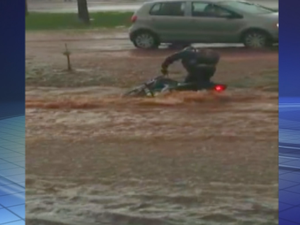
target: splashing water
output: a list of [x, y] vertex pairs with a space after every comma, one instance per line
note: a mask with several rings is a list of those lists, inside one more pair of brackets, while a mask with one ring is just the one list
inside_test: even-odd
[[202, 103], [225, 103], [252, 102], [258, 100], [273, 100], [278, 98], [278, 94], [255, 91], [241, 91], [238, 90], [234, 91], [228, 91], [223, 93], [205, 92], [176, 92], [159, 95], [154, 98], [123, 98], [119, 96], [107, 96], [95, 97], [87, 95], [71, 96], [68, 95], [61, 97], [37, 99], [31, 98], [27, 98], [26, 104], [26, 108], [62, 109], [93, 109], [113, 105], [117, 106], [118, 105], [122, 106], [126, 105], [157, 106], [173, 106]]

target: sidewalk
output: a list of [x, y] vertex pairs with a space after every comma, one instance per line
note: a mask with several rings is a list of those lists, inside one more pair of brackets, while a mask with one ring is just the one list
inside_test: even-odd
[[[66, 13], [77, 12], [77, 0], [28, 0], [28, 10], [31, 12], [39, 12], [60, 13]], [[129, 0], [109, 0], [105, 1], [101, 0], [97, 1], [98, 0], [88, 0], [88, 7], [90, 12], [107, 11], [134, 11], [139, 8], [144, 0], [131, 1]], [[249, 0], [249, 1], [263, 5], [267, 7], [278, 9], [278, 0]]]

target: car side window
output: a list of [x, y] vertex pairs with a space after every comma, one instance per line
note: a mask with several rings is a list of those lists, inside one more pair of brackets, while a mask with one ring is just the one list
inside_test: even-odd
[[164, 3], [157, 3], [152, 7], [150, 11], [150, 15], [163, 16], [184, 16], [185, 12], [185, 2], [166, 2]]
[[227, 17], [232, 15], [233, 14], [229, 11], [216, 5], [210, 3], [194, 2], [192, 4], [192, 16], [195, 17], [208, 17], [223, 18]]

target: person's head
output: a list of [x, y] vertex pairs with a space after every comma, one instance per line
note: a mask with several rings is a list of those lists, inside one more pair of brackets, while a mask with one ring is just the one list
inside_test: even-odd
[[196, 48], [191, 45], [190, 45], [186, 47], [182, 50], [185, 51], [196, 51]]
[[214, 59], [212, 60], [216, 62], [216, 64], [219, 62], [220, 56], [218, 52], [212, 49], [196, 47], [194, 47], [191, 45], [186, 47], [182, 50], [187, 51], [192, 51], [202, 53], [200, 54], [207, 58]]

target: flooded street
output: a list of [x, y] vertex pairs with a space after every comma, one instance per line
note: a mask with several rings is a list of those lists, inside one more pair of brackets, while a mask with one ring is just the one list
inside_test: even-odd
[[[109, 33], [104, 35], [92, 31], [78, 34], [42, 32], [27, 34], [26, 41], [26, 169], [26, 225], [79, 225], [83, 224], [132, 225], [177, 225], [181, 224], [202, 225], [273, 225], [278, 224], [278, 172], [278, 96], [277, 89], [278, 52], [271, 50], [258, 51], [239, 48], [220, 48], [221, 62], [214, 80], [228, 84], [227, 92], [216, 94], [205, 92], [185, 92], [162, 95], [156, 98], [134, 99], [124, 99], [119, 96], [133, 86], [137, 85], [158, 74], [162, 59], [173, 51], [165, 49], [147, 52], [126, 48], [123, 39], [110, 39]], [[66, 71], [66, 60], [62, 52], [66, 41], [71, 51], [72, 71]], [[183, 79], [185, 73], [177, 62], [169, 71], [173, 79]], [[119, 35], [119, 31], [110, 35]]]
[[275, 171], [277, 156], [277, 94], [247, 94], [243, 92], [230, 93], [218, 96], [201, 93], [183, 93], [152, 99], [144, 99], [126, 100], [115, 97], [99, 97], [99, 89], [96, 97], [89, 96], [85, 89], [85, 94], [64, 94], [52, 100], [28, 100], [26, 113], [28, 154], [27, 167], [27, 219], [34, 222], [28, 224], [37, 224], [45, 220], [57, 221], [55, 224], [118, 224], [198, 224], [245, 224], [249, 223], [262, 224], [277, 224], [277, 175]]

